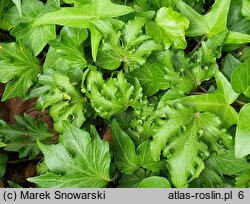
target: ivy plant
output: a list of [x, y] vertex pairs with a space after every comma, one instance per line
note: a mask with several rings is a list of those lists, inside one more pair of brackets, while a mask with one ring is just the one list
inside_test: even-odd
[[129, 0], [2, 0], [0, 4], [0, 59], [1, 107], [13, 100], [35, 100], [34, 109], [42, 114], [48, 113], [52, 121], [52, 127], [44, 121], [28, 113], [15, 116], [14, 124], [6, 119], [0, 108], [0, 177], [8, 186], [22, 186], [22, 184], [6, 180], [5, 175], [10, 170], [7, 164], [12, 163], [13, 155], [9, 152], [17, 152], [15, 162], [33, 162], [36, 166], [36, 174], [27, 177], [26, 182], [36, 187], [69, 188], [136, 187], [140, 188], [237, 187], [250, 187], [250, 68], [250, 5], [249, 0], [206, 1], [202, 0]]

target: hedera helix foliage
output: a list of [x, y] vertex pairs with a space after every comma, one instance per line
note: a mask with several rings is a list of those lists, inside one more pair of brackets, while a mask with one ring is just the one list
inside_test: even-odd
[[[6, 84], [1, 100], [3, 101], [16, 97], [27, 99], [37, 98], [36, 108], [43, 111], [48, 110], [53, 120], [54, 130], [58, 132], [59, 137], [58, 141], [53, 139], [53, 135], [44, 122], [33, 119], [28, 115], [16, 116], [16, 124], [12, 125], [0, 120], [0, 147], [6, 151], [17, 151], [20, 158], [27, 156], [31, 159], [40, 154], [45, 157], [37, 166], [37, 176], [26, 179], [40, 187], [137, 187], [141, 188], [154, 187], [164, 188], [177, 187], [250, 187], [250, 131], [249, 114], [250, 80], [249, 76], [250, 58], [250, 5], [249, 0], [206, 1], [202, 0], [133, 0], [129, 1], [93, 0], [27, 0], [17, 1], [5, 0], [0, 2], [0, 29], [9, 35], [0, 35], [0, 82]], [[97, 131], [95, 127], [100, 122], [113, 133], [110, 143], [102, 139], [102, 133]], [[8, 159], [7, 153], [0, 153], [0, 177], [4, 176]]]

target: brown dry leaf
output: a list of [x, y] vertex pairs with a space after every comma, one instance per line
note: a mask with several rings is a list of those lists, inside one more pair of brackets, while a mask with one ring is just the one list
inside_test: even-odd
[[27, 179], [27, 178], [35, 176], [37, 173], [36, 164], [30, 163], [29, 163], [27, 167], [24, 168], [23, 174], [25, 179]]
[[5, 186], [5, 185], [2, 179], [0, 179], [0, 188], [4, 188]]
[[105, 130], [105, 132], [103, 136], [103, 140], [105, 141], [112, 142], [112, 133], [111, 129], [107, 126]]

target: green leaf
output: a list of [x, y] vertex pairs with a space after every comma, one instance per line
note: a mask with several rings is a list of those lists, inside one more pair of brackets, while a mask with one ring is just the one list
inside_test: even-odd
[[245, 1], [244, 0], [239, 2], [238, 0], [231, 0], [230, 11], [229, 9], [228, 18], [228, 29], [232, 31], [240, 32], [244, 33], [249, 34], [250, 30], [250, 21], [241, 14], [241, 9], [247, 8], [241, 4]]
[[187, 45], [185, 38], [185, 30], [187, 30], [189, 26], [189, 21], [182, 15], [171, 8], [167, 8], [163, 7], [164, 8], [159, 9], [156, 14], [155, 22], [151, 21], [146, 24], [146, 30], [149, 35], [153, 36], [154, 40], [159, 43], [162, 44], [165, 49], [167, 49], [171, 46], [175, 49], [185, 49]]
[[152, 96], [160, 90], [165, 90], [171, 87], [173, 82], [179, 78], [180, 77], [178, 73], [168, 68], [164, 67], [164, 65], [160, 63], [149, 63], [147, 62], [141, 67], [131, 72], [127, 75], [131, 80], [135, 77], [138, 79], [143, 89], [143, 93], [148, 96]]
[[8, 180], [7, 182], [10, 188], [24, 188], [22, 186], [12, 181]]
[[38, 145], [45, 157], [45, 162], [48, 168], [46, 173], [36, 177], [30, 178], [27, 181], [35, 183], [40, 187], [53, 188], [96, 188], [105, 187], [108, 183], [110, 181], [109, 172], [111, 157], [108, 143], [101, 140], [95, 129], [92, 126], [90, 134], [80, 129], [79, 129], [67, 122], [64, 122], [63, 127], [64, 132], [60, 139], [59, 145], [44, 145], [38, 141]]
[[[153, 159], [160, 160], [161, 151], [163, 150], [163, 156], [167, 157], [168, 168], [170, 173], [171, 179], [175, 187], [183, 187], [187, 186], [190, 181], [198, 177], [201, 172], [204, 168], [203, 159], [201, 155], [207, 155], [207, 146], [202, 142], [198, 141], [199, 133], [201, 127], [197, 124], [199, 120], [203, 120], [203, 114], [196, 113], [190, 108], [180, 106], [178, 109], [167, 107], [165, 108], [164, 112], [169, 119], [166, 123], [153, 137], [151, 144], [151, 150], [153, 154]], [[183, 168], [179, 169], [180, 164]]]
[[[10, 19], [6, 18], [5, 13], [6, 15], [6, 10], [8, 10], [8, 7], [11, 6], [11, 1], [9, 0], [3, 0], [1, 1], [0, 2], [0, 28], [4, 30], [9, 31], [12, 27], [12, 25], [7, 21]], [[1, 37], [1, 33], [0, 35]]]
[[225, 127], [227, 128], [234, 124], [236, 124], [238, 119], [238, 115], [234, 108], [229, 104], [231, 104], [236, 100], [239, 95], [233, 91], [231, 84], [230, 84], [222, 73], [218, 72], [217, 72], [215, 76], [217, 84], [217, 90], [212, 93], [207, 94], [199, 95], [188, 96], [180, 99], [177, 99], [176, 102], [193, 107], [196, 111], [206, 111], [214, 113], [218, 116], [219, 116]]
[[[59, 131], [62, 131], [62, 124], [63, 120], [67, 120], [71, 121], [74, 126], [80, 127], [83, 123], [85, 121], [84, 110], [84, 102], [87, 100], [78, 93], [75, 88], [70, 82], [68, 77], [57, 73], [56, 72], [53, 76], [54, 84], [55, 82], [56, 87], [62, 90], [62, 92], [57, 94], [53, 96], [55, 97], [49, 97], [49, 96], [45, 99], [43, 109], [44, 109], [49, 106], [51, 106], [49, 109], [50, 114], [54, 120], [54, 128]], [[57, 89], [53, 90], [57, 93]]]
[[137, 170], [132, 174], [127, 175], [125, 174], [121, 174], [121, 179], [119, 181], [120, 184], [119, 187], [126, 188], [134, 188], [138, 187], [138, 186], [142, 180], [146, 178], [146, 173], [144, 169], [141, 168]]
[[138, 155], [137, 155], [135, 150], [135, 146], [133, 142], [127, 134], [119, 127], [118, 123], [114, 120], [112, 122], [112, 140], [114, 144], [115, 152], [114, 151], [115, 157], [115, 163], [121, 172], [127, 174], [131, 174], [140, 167], [140, 164]]
[[99, 45], [101, 41], [102, 37], [99, 31], [92, 25], [90, 25], [91, 39], [91, 52], [93, 59], [94, 62], [96, 62], [97, 56]]
[[2, 97], [2, 102], [10, 98], [17, 97], [17, 96], [25, 98], [27, 92], [30, 87], [37, 79], [38, 74], [41, 68], [40, 68], [38, 59], [32, 55], [32, 53], [20, 42], [15, 43], [0, 43], [0, 83], [7, 83], [4, 93]]
[[[57, 72], [61, 74], [63, 74], [67, 76], [71, 79], [72, 83], [79, 83], [82, 77], [83, 72], [83, 68], [79, 66], [78, 68], [73, 68], [69, 65], [73, 62], [68, 61], [61, 55], [51, 46], [50, 46], [48, 51], [46, 57], [45, 61], [43, 65], [43, 73], [39, 78], [38, 82], [39, 82], [44, 81], [40, 78], [49, 78], [53, 81], [52, 77], [51, 76], [53, 75], [52, 72]], [[45, 85], [52, 84], [49, 82], [43, 82], [44, 84]], [[73, 63], [76, 63], [74, 60]], [[32, 92], [34, 90], [33, 88]]]
[[198, 178], [194, 180], [190, 183], [190, 187], [193, 188], [220, 188], [224, 187], [222, 178], [217, 171], [212, 169], [207, 165], [201, 173]]
[[243, 93], [247, 96], [250, 97], [250, 80], [248, 77], [248, 76], [250, 72], [249, 68], [250, 64], [250, 57], [248, 57], [244, 62], [233, 71], [232, 76], [232, 86], [234, 90], [238, 93]]
[[185, 3], [181, 0], [174, 0], [175, 3], [177, 7], [186, 18], [190, 21], [190, 25], [188, 30], [187, 31], [187, 36], [191, 36], [193, 37], [195, 36], [208, 35], [209, 38], [211, 38], [217, 34], [227, 30], [227, 17], [230, 5], [231, 0], [223, 0], [225, 1], [216, 0], [210, 11], [206, 14], [202, 15], [197, 12], [191, 7]]
[[221, 174], [230, 175], [234, 175], [246, 170], [250, 169], [250, 163], [243, 159], [237, 159], [233, 151], [231, 151], [226, 154], [218, 155], [213, 155], [210, 157], [209, 158], [207, 162], [214, 170], [219, 172]]
[[151, 55], [152, 52], [162, 49], [160, 45], [151, 39], [153, 38], [148, 35], [143, 34], [143, 30], [142, 28], [146, 22], [145, 18], [138, 17], [134, 19], [129, 21], [123, 26], [125, 27], [121, 30], [114, 25], [111, 22], [98, 19], [93, 19], [91, 22], [101, 34], [104, 38], [100, 47], [96, 64], [101, 67], [110, 70], [114, 70], [121, 66], [122, 62], [124, 63], [124, 69], [126, 72], [131, 71], [139, 67], [145, 63], [147, 58]]
[[21, 0], [12, 0], [12, 1], [16, 6], [19, 13], [20, 17], [22, 17], [22, 11], [21, 4]]
[[138, 186], [138, 188], [170, 188], [170, 185], [167, 179], [163, 177], [156, 176], [152, 176], [152, 177], [145, 178]]
[[223, 59], [222, 66], [222, 70], [223, 74], [227, 77], [228, 80], [231, 80], [231, 77], [234, 69], [238, 67], [241, 63], [239, 60], [232, 55], [230, 54], [229, 54]]
[[163, 164], [161, 161], [154, 161], [151, 150], [150, 149], [149, 141], [144, 142], [138, 146], [137, 150], [136, 151], [135, 145], [127, 133], [126, 133], [121, 129], [115, 119], [112, 122], [112, 131], [113, 135], [112, 140], [114, 144], [115, 152], [115, 163], [122, 173], [129, 174], [131, 174], [141, 167], [145, 168], [143, 169], [148, 169], [154, 172], [157, 172], [162, 168]]
[[118, 17], [132, 12], [134, 10], [130, 7], [121, 5], [114, 4], [109, 0], [93, 0], [88, 4], [84, 5], [80, 7], [70, 8], [61, 8], [61, 9], [57, 11], [51, 12], [42, 16], [35, 21], [34, 25], [55, 24], [56, 24], [73, 27], [80, 27], [89, 28], [89, 24], [90, 20], [95, 18], [102, 19], [108, 19]]
[[4, 175], [6, 170], [6, 163], [8, 159], [8, 156], [6, 154], [2, 154], [1, 152], [0, 157], [0, 177], [1, 179]]
[[246, 104], [248, 105], [243, 106], [240, 111], [237, 126], [235, 140], [235, 154], [237, 158], [241, 158], [249, 154], [250, 154], [250, 125], [249, 120], [250, 108], [250, 104]]
[[147, 139], [146, 141], [140, 144], [137, 149], [138, 154], [141, 167], [145, 168], [143, 169], [148, 169], [154, 172], [158, 172], [163, 166], [163, 162], [161, 161], [155, 161], [153, 158], [152, 152], [150, 148], [150, 143]]
[[102, 78], [102, 74], [97, 71], [90, 71], [86, 79], [87, 89], [88, 92], [86, 94], [90, 100], [92, 105], [95, 110], [100, 116], [104, 118], [109, 119], [114, 115], [118, 114], [126, 110], [130, 106], [135, 106], [141, 99], [142, 95], [142, 91], [138, 81], [136, 79], [134, 85], [128, 83], [124, 76], [124, 74], [120, 71], [116, 77], [109, 78], [106, 82]]
[[242, 0], [242, 11], [241, 9], [242, 14], [250, 19], [250, 1], [248, 0]]
[[19, 152], [19, 157], [22, 158], [29, 156], [30, 160], [36, 157], [40, 152], [36, 144], [36, 140], [38, 139], [41, 141], [50, 141], [53, 135], [49, 132], [47, 124], [40, 120], [36, 121], [29, 116], [25, 114], [24, 116], [15, 116], [15, 120], [17, 121], [17, 124], [13, 125], [8, 125], [4, 127], [1, 127], [0, 132], [2, 134], [3, 134], [7, 142], [6, 146], [3, 150], [10, 151]]
[[[167, 157], [167, 161], [172, 182], [177, 187], [182, 187], [187, 186], [189, 182], [197, 178], [204, 168], [204, 159], [208, 157], [208, 150], [212, 152], [223, 152], [227, 149], [232, 147], [232, 138], [220, 128], [221, 123], [218, 118], [214, 114], [206, 112], [201, 113], [197, 112], [190, 108], [177, 105], [176, 109], [167, 106], [161, 110], [162, 114], [165, 114], [168, 119], [164, 125], [159, 129], [157, 133], [153, 135], [153, 139], [151, 142], [151, 149], [154, 159], [159, 161], [162, 153], [164, 157]], [[179, 168], [180, 164], [183, 168]]]
[[248, 170], [241, 173], [241, 174], [236, 177], [235, 187], [240, 188], [250, 188], [250, 170]]
[[86, 62], [84, 51], [82, 48], [82, 43], [87, 39], [88, 35], [87, 31], [86, 29], [72, 28], [68, 27], [64, 27], [61, 31], [60, 35], [62, 39], [58, 42], [59, 41], [53, 41], [49, 43], [51, 47], [53, 47], [56, 51], [62, 58], [66, 64], [67, 63], [71, 68], [78, 69], [76, 68], [83, 69], [87, 64], [87, 60]]
[[224, 43], [224, 45], [231, 44], [238, 44], [249, 43], [250, 41], [250, 35], [243, 33], [239, 32], [229, 31], [229, 32], [226, 39]]
[[114, 4], [109, 0], [93, 0], [88, 4], [84, 4], [83, 6], [70, 8], [62, 8], [57, 11], [51, 12], [42, 16], [35, 21], [33, 25], [35, 26], [39, 25], [56, 24], [72, 27], [83, 28], [89, 28], [91, 31], [91, 40], [92, 56], [94, 61], [96, 62], [97, 52], [101, 38], [100, 33], [90, 24], [91, 20], [96, 19], [109, 19], [125, 15], [132, 12], [134, 10], [130, 7], [121, 5]]
[[[42, 13], [46, 12], [46, 7], [41, 1], [35, 0], [24, 0], [21, 7], [22, 11], [22, 16], [18, 16], [14, 23], [14, 27], [11, 31], [11, 34], [15, 36], [17, 38], [22, 40], [28, 48], [30, 48], [35, 55], [37, 56], [42, 50], [50, 40], [54, 40], [56, 37], [56, 33], [55, 26], [53, 25], [43, 25], [35, 27], [32, 26], [32, 24], [38, 16]], [[19, 12], [18, 11], [16, 7], [15, 7], [10, 10], [10, 14], [8, 15], [17, 15], [15, 14]], [[39, 35], [39, 39], [37, 38]]]

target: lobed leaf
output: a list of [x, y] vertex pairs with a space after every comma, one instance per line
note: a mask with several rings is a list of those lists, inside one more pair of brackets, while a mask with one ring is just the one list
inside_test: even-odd
[[25, 47], [22, 43], [18, 41], [17, 43], [0, 43], [0, 83], [7, 83], [5, 90], [2, 97], [2, 101], [19, 96], [24, 98], [28, 90], [37, 79], [38, 75], [41, 70], [38, 59], [32, 54], [30, 50]]
[[167, 8], [163, 7], [157, 11], [156, 15], [155, 22], [151, 21], [146, 24], [146, 32], [153, 37], [155, 41], [163, 45], [164, 48], [167, 49], [171, 46], [175, 49], [185, 49], [187, 45], [184, 35], [185, 35], [185, 30], [187, 30], [189, 26], [189, 22], [184, 16], [170, 8]]
[[41, 141], [51, 141], [53, 135], [49, 131], [47, 124], [40, 120], [36, 121], [34, 121], [34, 119], [29, 116], [25, 114], [24, 116], [15, 116], [15, 120], [17, 121], [17, 124], [13, 125], [7, 125], [3, 127], [0, 128], [0, 134], [2, 134], [7, 142], [6, 147], [5, 145], [4, 150], [17, 152], [19, 153], [19, 157], [22, 158], [29, 156], [29, 159], [32, 159], [36, 157], [40, 152], [36, 144], [36, 140], [38, 139]]
[[58, 145], [45, 145], [38, 141], [38, 145], [45, 157], [45, 161], [48, 171], [44, 174], [28, 179], [28, 181], [35, 183], [40, 187], [52, 188], [65, 188], [69, 187], [82, 188], [96, 188], [105, 187], [111, 179], [109, 176], [109, 172], [111, 157], [108, 144], [107, 142], [102, 141], [96, 131], [92, 127], [91, 135], [88, 133], [72, 125], [68, 122], [63, 122], [63, 132]]
[[232, 106], [230, 106], [237, 98], [239, 95], [233, 91], [231, 84], [227, 81], [227, 80], [223, 74], [219, 72], [217, 72], [215, 76], [217, 84], [217, 90], [211, 93], [202, 95], [197, 95], [189, 96], [179, 99], [175, 100], [179, 103], [193, 107], [195, 110], [200, 111], [208, 111], [214, 113], [218, 116], [219, 116], [222, 121], [223, 125], [227, 128], [234, 124], [236, 124], [238, 119], [238, 114]]

